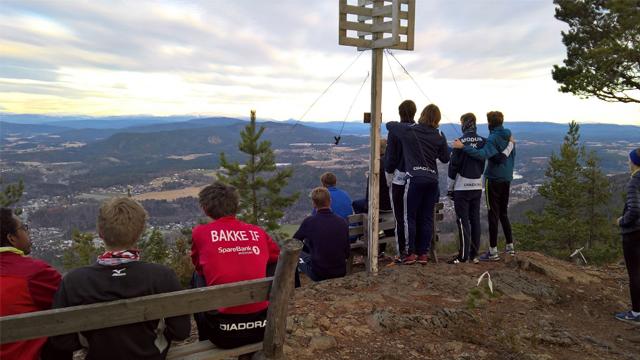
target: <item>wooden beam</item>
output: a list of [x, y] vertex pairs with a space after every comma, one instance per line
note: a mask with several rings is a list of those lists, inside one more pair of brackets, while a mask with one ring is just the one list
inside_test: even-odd
[[373, 41], [372, 48], [375, 49], [387, 48], [392, 47], [398, 44], [400, 38], [396, 38], [390, 37], [388, 38], [378, 39]]
[[[347, 33], [346, 29], [341, 28], [340, 25], [343, 21], [347, 21], [347, 16], [346, 12], [340, 11], [339, 14], [339, 24], [338, 29], [339, 29], [338, 33], [339, 37], [339, 44], [341, 45], [345, 45], [347, 44], [343, 44], [343, 40], [347, 38]], [[339, 6], [341, 10], [343, 6], [347, 6], [347, 0], [339, 0]]]
[[359, 6], [355, 6], [346, 4], [341, 1], [339, 6], [340, 12], [340, 13], [351, 14], [359, 15], [368, 17], [371, 18], [373, 9]]
[[415, 22], [415, 8], [416, 4], [415, 0], [408, 0], [408, 11], [407, 15], [408, 15], [407, 19], [408, 25], [406, 35], [407, 35], [406, 48], [403, 50], [414, 50]]
[[79, 306], [70, 308], [64, 308], [0, 317], [0, 343], [3, 343], [78, 332], [135, 323], [175, 316], [207, 311], [219, 308], [239, 305], [267, 300], [273, 277], [235, 283], [147, 296], [110, 302]]
[[340, 45], [351, 46], [355, 46], [365, 48], [371, 48], [372, 44], [372, 40], [361, 39], [346, 37], [339, 39], [339, 43]]
[[282, 245], [280, 255], [276, 269], [272, 288], [270, 294], [270, 304], [267, 315], [267, 323], [264, 336], [263, 345], [264, 358], [269, 359], [280, 359], [284, 358], [283, 346], [285, 341], [287, 310], [289, 300], [293, 292], [295, 270], [299, 260], [299, 254], [302, 248], [302, 242], [290, 238], [286, 243]]

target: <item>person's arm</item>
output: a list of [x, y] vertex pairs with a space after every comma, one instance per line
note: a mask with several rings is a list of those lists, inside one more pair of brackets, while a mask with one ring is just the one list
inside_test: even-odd
[[[53, 347], [58, 350], [65, 351], [75, 351], [82, 348], [77, 332], [72, 334], [58, 335], [59, 336], [49, 337], [49, 340]], [[74, 305], [70, 303], [67, 297], [67, 292], [66, 288], [65, 281], [61, 281], [60, 285], [53, 298], [52, 309], [68, 307]]]
[[507, 146], [502, 152], [495, 155], [488, 160], [496, 164], [504, 164], [514, 149], [515, 145], [514, 143], [510, 141]]
[[619, 226], [624, 227], [629, 226], [637, 222], [640, 217], [640, 181], [635, 178], [633, 178], [628, 188], [626, 197], [625, 206], [626, 210], [622, 216], [619, 221]]
[[401, 123], [396, 121], [386, 122], [386, 127], [390, 134], [391, 134], [395, 135], [398, 139], [398, 141], [403, 141], [401, 140], [405, 137], [410, 125], [405, 123]]
[[450, 156], [452, 149], [448, 146], [446, 137], [442, 131], [440, 131], [440, 135], [442, 138], [441, 147], [440, 145], [439, 151], [438, 158], [441, 162], [447, 164], [450, 160]]
[[267, 241], [267, 245], [269, 252], [269, 258], [268, 263], [277, 263], [279, 257], [280, 251], [280, 249], [277, 243], [265, 232], [266, 239]]
[[492, 157], [498, 153], [497, 149], [495, 147], [491, 141], [487, 141], [483, 147], [478, 149], [479, 148], [474, 148], [468, 145], [464, 145], [463, 150], [465, 153], [479, 160], [485, 160]]
[[[170, 317], [165, 319], [165, 323], [166, 327], [164, 331], [165, 337], [171, 341], [174, 340], [179, 341], [187, 339], [190, 335], [191, 331], [191, 321], [189, 315], [183, 315], [181, 316]], [[178, 291], [182, 290], [179, 280], [173, 271], [167, 268], [166, 275], [159, 285], [159, 293], [165, 293]]]
[[28, 284], [31, 297], [35, 305], [41, 310], [46, 310], [51, 308], [54, 296], [61, 282], [61, 275], [55, 269], [48, 265], [43, 263], [41, 269], [30, 278]]
[[400, 145], [397, 138], [393, 133], [389, 133], [387, 140], [387, 146], [385, 154], [384, 165], [384, 169], [385, 173], [392, 174], [398, 166], [400, 161]]

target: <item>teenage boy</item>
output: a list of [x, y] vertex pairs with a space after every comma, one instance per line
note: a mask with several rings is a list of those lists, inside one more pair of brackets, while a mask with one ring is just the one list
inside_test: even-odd
[[323, 187], [319, 187], [312, 190], [310, 195], [316, 213], [304, 220], [293, 237], [304, 242], [305, 246], [300, 258], [298, 269], [303, 272], [313, 281], [319, 281], [346, 276], [346, 262], [350, 253], [349, 231], [347, 222], [341, 217], [333, 213], [331, 209], [331, 199], [329, 191]]
[[[448, 169], [449, 187], [448, 195], [453, 199], [456, 216], [456, 223], [459, 233], [459, 254], [447, 263], [454, 264], [475, 260], [478, 253], [480, 241], [480, 204], [482, 193], [482, 175], [484, 168], [484, 160], [480, 160], [467, 155], [462, 149], [453, 149]], [[464, 144], [476, 148], [482, 148], [485, 143], [485, 139], [477, 134], [476, 121], [475, 115], [471, 113], [465, 113], [460, 119], [463, 135], [459, 140]]]
[[628, 311], [615, 314], [616, 319], [638, 325], [640, 325], [640, 147], [631, 151], [629, 155], [629, 166], [631, 173], [631, 178], [627, 186], [627, 192], [625, 204], [622, 217], [618, 218], [618, 224], [621, 229], [623, 244], [623, 249], [625, 261], [629, 277], [629, 283], [632, 308]]
[[[387, 138], [387, 148], [385, 153], [384, 168], [387, 184], [390, 188], [391, 205], [393, 210], [396, 224], [395, 231], [398, 254], [395, 259], [395, 263], [402, 263], [407, 255], [408, 243], [405, 235], [404, 216], [404, 196], [406, 180], [406, 171], [402, 145], [397, 135], [393, 132], [389, 132]], [[414, 119], [417, 109], [415, 103], [411, 100], [405, 100], [399, 105], [398, 110], [401, 123], [411, 124], [415, 123]]]
[[[498, 229], [498, 223], [501, 223], [506, 241], [506, 254], [515, 255], [511, 225], [508, 216], [508, 205], [510, 190], [510, 184], [513, 179], [513, 174], [515, 155], [515, 148], [509, 151], [509, 144], [513, 144], [510, 130], [503, 127], [504, 117], [502, 113], [498, 111], [487, 112], [487, 118], [490, 134], [483, 148], [475, 148], [468, 144], [464, 144], [457, 138], [452, 147], [462, 150], [471, 156], [481, 160], [489, 159], [484, 172], [486, 203], [488, 210], [489, 233], [490, 247], [488, 252], [479, 258], [483, 261], [496, 261], [500, 260], [497, 247]], [[505, 161], [498, 161], [493, 158], [501, 153], [508, 155]]]
[[[199, 203], [205, 214], [214, 220], [209, 223], [195, 227], [192, 232], [192, 261], [199, 276], [204, 278], [206, 286], [218, 285], [266, 277], [267, 265], [277, 263], [279, 248], [264, 230], [255, 225], [244, 223], [235, 217], [239, 209], [239, 195], [235, 187], [217, 181], [202, 189], [199, 194]], [[250, 304], [222, 308], [196, 316], [196, 321], [201, 339], [208, 339], [219, 348], [233, 348], [248, 344], [262, 341], [266, 324], [268, 301], [263, 301]]]
[[[28, 226], [24, 223], [8, 208], [0, 208], [0, 292], [2, 297], [0, 303], [0, 316], [5, 316], [51, 309], [53, 297], [61, 280], [61, 276], [56, 270], [46, 263], [28, 256], [32, 246]], [[0, 358], [4, 360], [36, 360], [40, 358], [42, 348], [47, 338], [41, 338], [7, 343], [0, 345]], [[11, 332], [11, 329], [4, 328], [3, 331]]]
[[[331, 196], [331, 210], [337, 215], [348, 221], [348, 216], [353, 215], [352, 201], [347, 192], [337, 187], [337, 179], [336, 175], [330, 172], [327, 172], [321, 175], [320, 180], [323, 187], [327, 188]], [[312, 213], [315, 214], [315, 208]]]
[[[136, 244], [144, 230], [147, 214], [140, 204], [128, 197], [109, 199], [100, 208], [97, 223], [97, 230], [105, 245], [106, 252], [99, 256], [96, 264], [73, 270], [64, 277], [54, 299], [53, 307], [58, 308], [104, 302], [169, 292], [177, 291], [182, 289], [175, 273], [165, 266], [140, 261], [140, 254]], [[181, 316], [83, 332], [79, 334], [62, 335], [51, 338], [53, 345], [58, 348], [71, 351], [81, 349], [83, 344], [88, 347], [87, 359], [165, 359], [172, 340], [183, 340], [190, 336], [190, 316]]]

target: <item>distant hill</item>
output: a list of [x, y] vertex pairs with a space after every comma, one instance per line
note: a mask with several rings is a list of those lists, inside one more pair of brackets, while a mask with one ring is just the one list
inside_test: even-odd
[[0, 138], [5, 139], [3, 138], [11, 136], [14, 134], [18, 134], [22, 137], [26, 137], [33, 136], [39, 134], [53, 134], [62, 132], [70, 130], [72, 128], [60, 126], [47, 124], [31, 124], [13, 123], [5, 121], [0, 121]]

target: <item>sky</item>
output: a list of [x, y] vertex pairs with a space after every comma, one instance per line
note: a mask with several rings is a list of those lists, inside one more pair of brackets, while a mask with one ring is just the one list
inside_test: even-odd
[[[167, 115], [190, 114], [197, 115], [248, 116], [250, 109], [256, 109], [259, 118], [280, 120], [295, 119], [314, 121], [359, 120], [370, 108], [370, 79], [361, 87], [371, 69], [371, 52], [359, 53], [356, 48], [338, 45], [338, 0], [304, 0], [114, 1], [1, 0], [0, 5], [0, 112], [16, 113], [106, 115]], [[506, 121], [599, 122], [640, 125], [640, 104], [612, 103], [560, 93], [551, 76], [552, 65], [562, 63], [566, 52], [560, 36], [566, 25], [554, 18], [554, 6], [551, 0], [416, 0], [415, 51], [394, 50], [394, 55], [414, 79], [415, 84], [392, 57], [385, 56], [383, 68], [383, 120], [388, 121], [397, 118], [397, 106], [404, 99], [413, 99], [420, 109], [432, 102], [440, 107], [445, 121], [457, 121], [462, 113], [474, 112], [481, 123], [487, 111], [502, 110]], [[321, 93], [347, 68], [345, 74], [320, 98]]]

